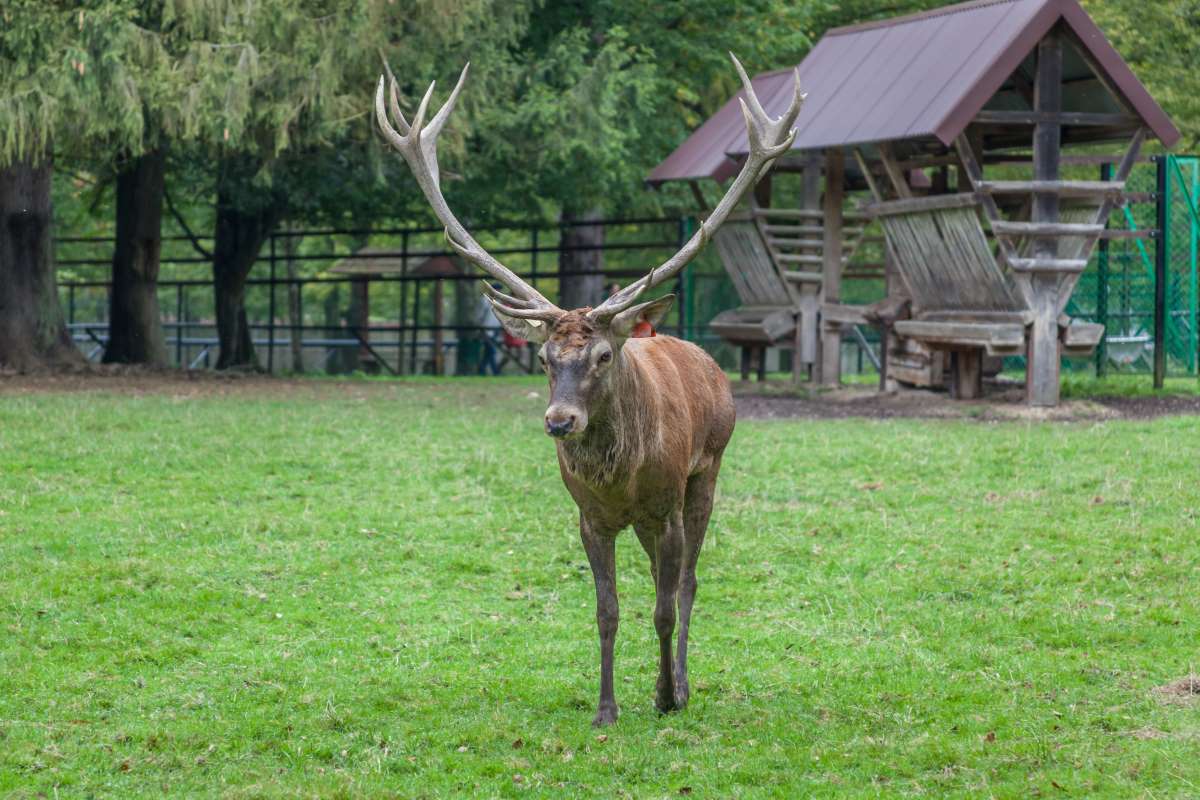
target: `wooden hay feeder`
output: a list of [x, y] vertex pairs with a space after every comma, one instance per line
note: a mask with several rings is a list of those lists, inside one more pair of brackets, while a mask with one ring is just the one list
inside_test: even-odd
[[[880, 381], [936, 385], [948, 360], [956, 397], [979, 396], [985, 356], [1025, 355], [1028, 403], [1044, 407], [1058, 403], [1060, 358], [1089, 353], [1103, 336], [1103, 327], [1068, 318], [1066, 306], [1112, 211], [1130, 199], [1123, 186], [1145, 140], [1154, 137], [1169, 148], [1181, 135], [1076, 0], [980, 0], [904, 17], [829, 31], [798, 67], [808, 98], [798, 120], [793, 154], [780, 159], [775, 170], [803, 172], [805, 185], [795, 205], [820, 215], [804, 218], [806, 226], [820, 231], [820, 248], [791, 250], [798, 272], [810, 272], [819, 302], [819, 339], [812, 345], [795, 338], [798, 365], [811, 355], [822, 383], [838, 383], [842, 332], [863, 325], [878, 325], [884, 336]], [[747, 150], [735, 97], [653, 171], [650, 181], [688, 180], [701, 200], [700, 179], [727, 180]], [[870, 192], [861, 210], [882, 225], [887, 297], [869, 307], [841, 303], [841, 281], [864, 225], [845, 211], [847, 192]], [[757, 75], [753, 83], [768, 112], [776, 115], [786, 102], [791, 69]], [[717, 243], [736, 285], [767, 274], [761, 255], [736, 254]], [[801, 321], [805, 313], [776, 254], [774, 294], [790, 301], [776, 305]], [[1064, 147], [1124, 142], [1123, 155], [1064, 157]], [[1114, 162], [1111, 181], [1082, 180], [1074, 172]], [[785, 342], [785, 324], [763, 316], [764, 335]], [[758, 185], [757, 204], [779, 214], [766, 181]], [[766, 252], [770, 223], [761, 224], [758, 236]]]

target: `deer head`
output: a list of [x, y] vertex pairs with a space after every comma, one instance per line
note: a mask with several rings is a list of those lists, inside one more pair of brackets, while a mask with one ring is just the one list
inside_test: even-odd
[[694, 259], [744, 195], [792, 143], [796, 132], [792, 127], [805, 96], [800, 90], [798, 72], [794, 73], [794, 92], [788, 108], [780, 118], [774, 120], [765, 113], [741, 64], [730, 54], [745, 89], [740, 101], [751, 149], [729, 189], [687, 243], [667, 260], [607, 299], [600, 306], [567, 311], [558, 307], [485, 251], [451, 212], [440, 189], [436, 142], [452, 111], [470, 69], [466, 65], [447, 101], [427, 124], [425, 120], [435, 83], [430, 84], [409, 124], [400, 109], [395, 77], [380, 76], [375, 99], [376, 120], [385, 138], [403, 156], [442, 226], [450, 248], [508, 288], [507, 294], [483, 282], [483, 292], [502, 325], [514, 335], [543, 345], [538, 355], [551, 383], [551, 401], [545, 417], [546, 432], [554, 437], [579, 436], [588, 428], [589, 412], [603, 406], [621, 369], [621, 349], [639, 322], [658, 323], [669, 310], [674, 295], [638, 304], [642, 294], [672, 278]]

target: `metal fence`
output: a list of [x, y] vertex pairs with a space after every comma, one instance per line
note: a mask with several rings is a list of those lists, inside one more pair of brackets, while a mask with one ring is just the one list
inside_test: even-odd
[[[1114, 371], [1153, 373], [1157, 384], [1167, 375], [1196, 375], [1200, 364], [1200, 298], [1197, 281], [1200, 228], [1197, 201], [1200, 196], [1200, 158], [1193, 156], [1163, 156], [1149, 158], [1135, 167], [1126, 183], [1126, 191], [1139, 200], [1115, 211], [1109, 220], [1109, 228], [1118, 232], [1119, 238], [1101, 240], [1077, 286], [1067, 312], [1106, 325], [1106, 334], [1091, 362], [1068, 362], [1069, 369], [1094, 371], [1101, 375]], [[1111, 164], [1100, 167], [1100, 179], [1109, 179]]]
[[[529, 369], [532, 354], [515, 352], [481, 319], [476, 274], [430, 275], [421, 268], [432, 259], [448, 255], [441, 228], [392, 227], [355, 230], [281, 230], [270, 235], [247, 281], [246, 308], [259, 363], [269, 370], [381, 371], [396, 374], [475, 371], [482, 354], [493, 340], [512, 369]], [[674, 252], [692, 233], [694, 222], [689, 216], [589, 221], [567, 223], [499, 225], [475, 231], [480, 242], [551, 299], [558, 294], [560, 255], [569, 251], [600, 250], [603, 268], [575, 274], [600, 277], [603, 284], [633, 280]], [[217, 344], [210, 260], [194, 251], [189, 236], [164, 237], [158, 295], [170, 355], [177, 366], [202, 367], [215, 363]], [[64, 237], [59, 239], [60, 292], [73, 336], [89, 359], [98, 360], [106, 342], [112, 239], [104, 237]], [[666, 327], [674, 333], [720, 351], [722, 346], [708, 334], [707, 320], [737, 299], [719, 263], [702, 259], [677, 280], [673, 288], [679, 298]], [[573, 245], [563, 242], [565, 228], [602, 227], [603, 245]], [[393, 268], [383, 273], [355, 274], [357, 264], [387, 260]]]

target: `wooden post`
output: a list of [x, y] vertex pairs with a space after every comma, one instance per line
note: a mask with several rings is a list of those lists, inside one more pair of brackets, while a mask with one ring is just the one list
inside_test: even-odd
[[[825, 155], [825, 188], [823, 210], [823, 276], [822, 285], [823, 303], [838, 303], [840, 299], [840, 289], [842, 265], [842, 243], [844, 176], [844, 157], [841, 148], [830, 148]], [[836, 323], [822, 325], [821, 336], [821, 357], [819, 381], [823, 386], [837, 386], [840, 382], [841, 350], [841, 329]]]
[[953, 363], [952, 376], [952, 396], [958, 400], [977, 399], [982, 396], [983, 351], [977, 347], [972, 349], [952, 351], [951, 358]]
[[[1054, 274], [1034, 273], [1031, 280], [1032, 308], [1034, 319], [1028, 340], [1026, 387], [1028, 404], [1035, 406], [1056, 406], [1059, 400], [1060, 384], [1060, 356], [1057, 318], [1059, 277]], [[1036, 112], [1049, 112], [1035, 125], [1033, 145], [1034, 181], [1057, 181], [1060, 177], [1061, 125], [1056, 115], [1061, 111], [1062, 69], [1062, 40], [1057, 32], [1053, 31], [1039, 43], [1034, 95]], [[1059, 198], [1055, 193], [1034, 194], [1032, 222], [1054, 223], [1059, 221]], [[1033, 240], [1034, 259], [1056, 259], [1058, 250], [1057, 239], [1047, 237]]]
[[[796, 322], [795, 339], [793, 354], [793, 380], [797, 383], [804, 377], [811, 380], [818, 357], [820, 286], [814, 282], [806, 282], [799, 286], [800, 297], [798, 318]], [[821, 206], [821, 176], [822, 160], [819, 155], [811, 155], [805, 159], [802, 179], [801, 208], [807, 210], [818, 210]]]

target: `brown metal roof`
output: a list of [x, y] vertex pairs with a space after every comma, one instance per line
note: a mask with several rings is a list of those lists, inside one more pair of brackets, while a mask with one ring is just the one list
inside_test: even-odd
[[[801, 86], [809, 94], [799, 117], [793, 151], [932, 137], [948, 145], [1001, 89], [1038, 43], [1061, 20], [1113, 88], [1165, 146], [1172, 146], [1181, 135], [1076, 0], [978, 0], [903, 17], [830, 30], [799, 65]], [[706, 177], [724, 181], [736, 171], [735, 157], [747, 151], [744, 123], [737, 102], [740, 91], [653, 171], [649, 182]], [[790, 98], [791, 69], [760, 74], [751, 81], [766, 111], [781, 114]], [[1065, 94], [1063, 102], [1089, 104], [1072, 110], [1118, 110], [1108, 93], [1082, 92], [1075, 98]], [[1077, 59], [1076, 70], [1091, 74], [1085, 59]]]

